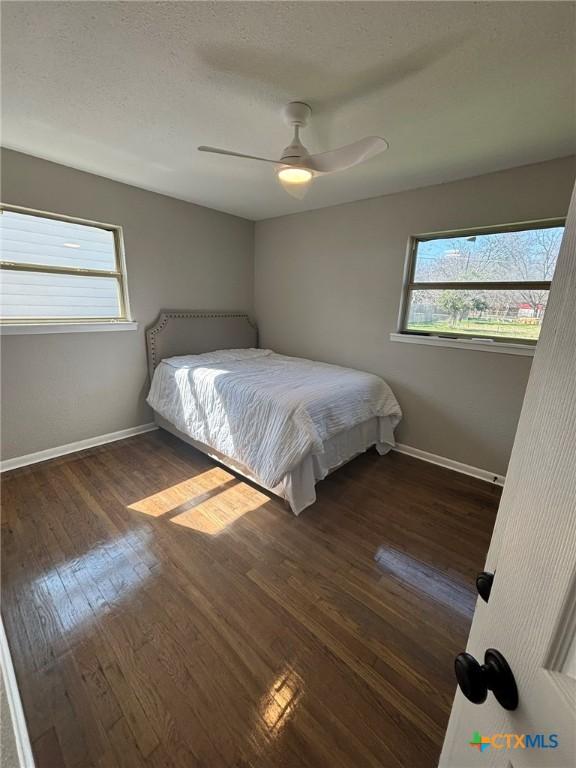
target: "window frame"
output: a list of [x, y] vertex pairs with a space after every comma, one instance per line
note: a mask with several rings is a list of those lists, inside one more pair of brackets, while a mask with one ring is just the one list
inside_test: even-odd
[[460, 281], [452, 282], [446, 281], [424, 282], [414, 281], [417, 258], [417, 251], [419, 243], [454, 237], [462, 237], [561, 227], [565, 227], [566, 217], [551, 218], [514, 223], [419, 234], [410, 236], [407, 250], [398, 325], [398, 335], [457, 341], [461, 340], [491, 342], [509, 345], [523, 345], [533, 349], [539, 340], [481, 334], [460, 333], [456, 331], [448, 333], [429, 332], [421, 330], [412, 330], [406, 327], [410, 304], [410, 293], [415, 290], [515, 290], [521, 287], [536, 290], [550, 290], [552, 281]]
[[36, 264], [21, 264], [2, 259], [0, 254], [0, 270], [41, 273], [72, 275], [90, 277], [106, 277], [115, 278], [117, 282], [120, 314], [114, 317], [79, 317], [75, 316], [35, 318], [26, 317], [0, 318], [0, 327], [7, 328], [38, 326], [114, 326], [118, 324], [132, 323], [128, 291], [126, 263], [122, 227], [106, 223], [9, 204], [0, 203], [0, 215], [6, 211], [98, 228], [112, 233], [114, 245], [115, 270], [98, 270], [86, 268], [65, 267]]

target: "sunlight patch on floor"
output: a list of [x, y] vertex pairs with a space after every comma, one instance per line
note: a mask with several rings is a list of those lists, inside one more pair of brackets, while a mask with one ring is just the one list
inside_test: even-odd
[[253, 511], [269, 501], [269, 497], [253, 488], [245, 483], [239, 482], [238, 484], [215, 495], [186, 511], [172, 518], [172, 522], [199, 532], [212, 535], [216, 535], [223, 531], [226, 527], [247, 513]]
[[268, 729], [276, 736], [288, 723], [296, 708], [302, 693], [302, 682], [295, 671], [288, 667], [276, 678], [261, 702], [261, 715]]
[[182, 482], [174, 485], [129, 505], [128, 509], [146, 514], [155, 517], [163, 515], [186, 503], [192, 502], [196, 498], [200, 497], [235, 479], [234, 475], [219, 467], [214, 467]]

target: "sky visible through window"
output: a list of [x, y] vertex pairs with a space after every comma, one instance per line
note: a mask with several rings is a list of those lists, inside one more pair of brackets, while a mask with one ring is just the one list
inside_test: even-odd
[[[548, 286], [533, 287], [525, 284], [531, 282], [549, 283], [553, 278], [564, 226], [442, 238], [418, 242], [412, 282], [422, 284], [410, 291], [407, 330], [450, 335], [459, 334], [534, 341], [538, 338], [549, 294]], [[462, 283], [462, 287], [441, 289], [437, 285], [428, 290], [423, 283]], [[485, 283], [482, 289], [466, 289], [466, 283]], [[504, 288], [497, 283], [518, 283], [512, 287]], [[489, 283], [496, 283], [490, 290]]]

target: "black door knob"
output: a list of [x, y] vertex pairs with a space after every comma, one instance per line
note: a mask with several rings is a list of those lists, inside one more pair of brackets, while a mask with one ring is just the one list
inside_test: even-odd
[[494, 574], [486, 571], [478, 574], [476, 578], [476, 586], [478, 593], [485, 602], [488, 602], [490, 595], [493, 582], [494, 578]]
[[485, 654], [484, 664], [480, 665], [474, 657], [467, 653], [459, 653], [455, 659], [455, 671], [457, 680], [462, 692], [468, 700], [476, 704], [482, 704], [487, 698], [488, 690], [492, 691], [495, 697], [502, 707], [508, 710], [515, 710], [518, 705], [518, 692], [514, 676], [505, 658], [496, 649], [488, 649]]

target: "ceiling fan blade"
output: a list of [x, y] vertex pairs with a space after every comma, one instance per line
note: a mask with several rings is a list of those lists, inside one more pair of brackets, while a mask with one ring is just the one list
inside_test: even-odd
[[304, 166], [319, 173], [329, 173], [344, 170], [359, 164], [375, 156], [388, 148], [387, 141], [379, 137], [368, 137], [334, 150], [310, 156]]
[[242, 158], [262, 161], [270, 163], [278, 164], [280, 161], [244, 154], [209, 146], [200, 146], [197, 148], [199, 151], [218, 154], [225, 155]]

